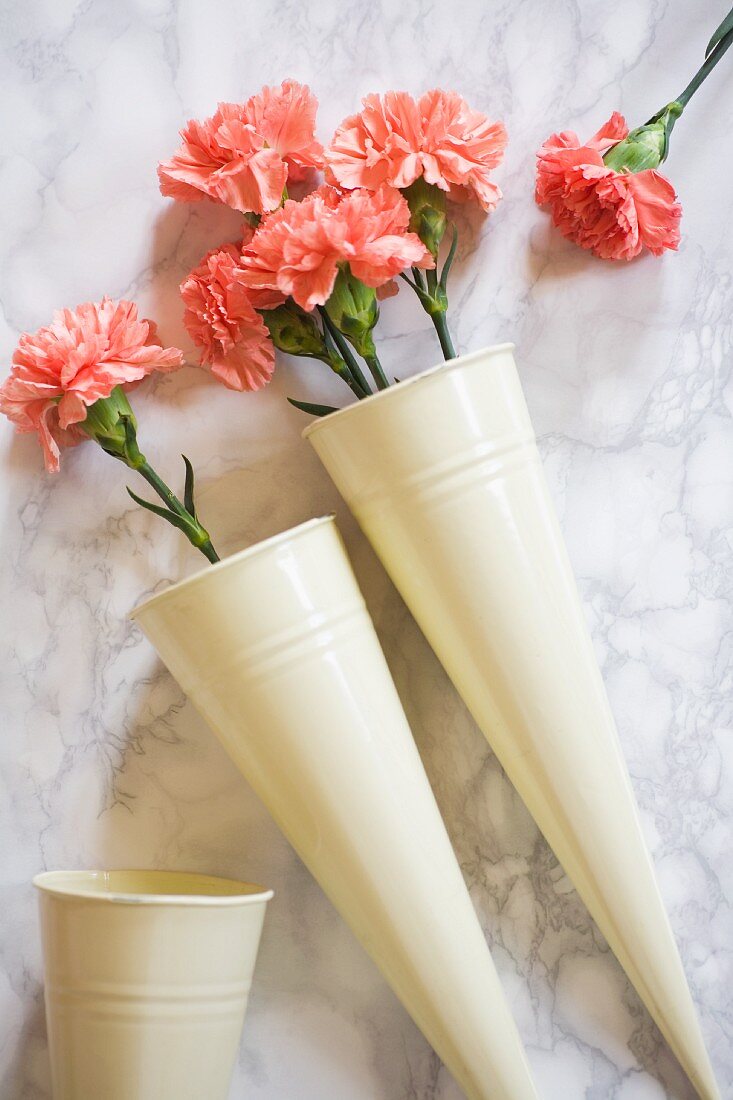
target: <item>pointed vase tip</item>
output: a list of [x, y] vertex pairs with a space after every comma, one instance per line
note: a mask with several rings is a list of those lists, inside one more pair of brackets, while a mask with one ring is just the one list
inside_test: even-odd
[[688, 1072], [691, 1081], [701, 1100], [722, 1100], [722, 1097], [713, 1074], [712, 1068], [709, 1063], [703, 1074]]

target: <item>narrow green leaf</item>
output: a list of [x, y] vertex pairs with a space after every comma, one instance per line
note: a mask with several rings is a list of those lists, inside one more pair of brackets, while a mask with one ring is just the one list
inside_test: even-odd
[[733, 9], [730, 11], [715, 31], [706, 48], [705, 57], [709, 57], [712, 52], [721, 41], [733, 28]]
[[187, 456], [182, 455], [186, 470], [184, 493], [184, 506], [194, 519], [197, 519], [194, 498], [194, 471], [191, 463]]
[[456, 253], [458, 240], [458, 231], [454, 225], [452, 240], [449, 252], [443, 267], [440, 279], [440, 285], [445, 292], [447, 281]]
[[296, 400], [288, 397], [288, 402], [296, 408], [308, 414], [321, 417], [337, 411], [335, 407]]
[[140, 497], [127, 486], [127, 492], [136, 503], [145, 509], [168, 521], [174, 526], [188, 535], [191, 527], [191, 525], [188, 521], [165, 508], [151, 503]]

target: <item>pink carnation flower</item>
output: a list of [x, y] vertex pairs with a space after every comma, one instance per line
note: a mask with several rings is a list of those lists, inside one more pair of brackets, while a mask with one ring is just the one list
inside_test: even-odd
[[182, 283], [180, 289], [185, 306], [184, 324], [195, 343], [201, 350], [201, 363], [226, 386], [235, 390], [255, 390], [263, 387], [271, 379], [275, 360], [274, 347], [262, 317], [256, 312], [242, 283], [236, 279], [241, 252], [233, 243], [208, 253], [197, 268]]
[[493, 210], [501, 197], [500, 189], [489, 179], [489, 172], [500, 163], [507, 141], [506, 130], [501, 122], [492, 122], [484, 115], [472, 109], [459, 94], [433, 89], [417, 100], [405, 92], [389, 92], [382, 96], [370, 95], [363, 100], [364, 110], [344, 120], [325, 155], [329, 172], [340, 185], [347, 188], [361, 187], [374, 190], [386, 183], [398, 188], [406, 188], [421, 176], [448, 193], [453, 198], [476, 198], [486, 212]]
[[322, 187], [301, 202], [290, 201], [263, 222], [242, 254], [240, 277], [258, 308], [274, 308], [290, 296], [303, 308], [309, 311], [326, 302], [331, 294], [340, 264], [348, 263], [354, 276], [369, 287], [381, 287], [410, 266], [433, 267], [433, 259], [416, 234], [408, 231], [410, 212], [406, 201], [395, 189], [385, 186], [373, 193], [361, 190], [342, 195], [332, 188]]
[[162, 347], [157, 339], [155, 327], [151, 321], [138, 319], [136, 305], [128, 301], [113, 301], [105, 297], [101, 302], [84, 304], [56, 312], [52, 325], [21, 336], [13, 358], [10, 375], [0, 387], [0, 409], [16, 426], [18, 432], [36, 432], [42, 445], [47, 469], [55, 473], [59, 468], [60, 446], [73, 445], [87, 438], [80, 425], [86, 418], [87, 408], [99, 399], [107, 398], [116, 386], [128, 386], [155, 371], [171, 372], [183, 364], [183, 358], [180, 349]]
[[606, 124], [583, 146], [573, 131], [552, 134], [537, 153], [536, 203], [550, 206], [553, 222], [565, 237], [602, 258], [631, 260], [647, 248], [653, 255], [661, 255], [665, 249], [677, 249], [680, 238], [679, 223], [682, 211], [671, 182], [653, 168], [635, 173], [617, 172], [603, 164], [603, 153], [627, 136], [628, 129], [622, 116], [615, 111]]
[[267, 87], [243, 104], [220, 103], [215, 114], [202, 122], [191, 120], [181, 132], [183, 143], [171, 159], [158, 166], [161, 193], [181, 201], [196, 201], [208, 196], [241, 212], [264, 213], [278, 208], [288, 178], [300, 180], [308, 169], [322, 167], [324, 150], [314, 136], [317, 101], [307, 86], [285, 80], [279, 88]]

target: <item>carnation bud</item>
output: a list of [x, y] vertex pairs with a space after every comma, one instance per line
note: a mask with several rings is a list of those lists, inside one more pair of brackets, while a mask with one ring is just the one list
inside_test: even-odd
[[371, 333], [378, 319], [379, 313], [375, 289], [367, 286], [353, 276], [347, 265], [340, 266], [331, 295], [326, 303], [325, 308], [329, 317], [338, 330], [347, 338], [361, 356], [374, 355], [374, 345]]
[[101, 398], [88, 407], [86, 417], [80, 426], [90, 438], [98, 442], [105, 452], [119, 459], [131, 468], [135, 468], [144, 460], [137, 445], [136, 436], [137, 423], [131, 407], [124, 391], [117, 385], [107, 398]]
[[445, 193], [436, 185], [428, 183], [421, 177], [403, 191], [408, 203], [411, 215], [409, 229], [417, 235], [436, 260], [447, 225], [447, 219], [445, 205]]
[[634, 173], [656, 168], [667, 158], [670, 135], [676, 121], [680, 117], [683, 107], [675, 101], [666, 106], [646, 124], [630, 132], [626, 138], [611, 148], [603, 157], [606, 166], [618, 172], [624, 171]]
[[322, 334], [313, 315], [303, 310], [291, 299], [275, 309], [261, 311], [261, 315], [268, 329], [275, 347], [284, 352], [297, 356], [303, 356], [321, 359], [328, 356], [328, 351]]

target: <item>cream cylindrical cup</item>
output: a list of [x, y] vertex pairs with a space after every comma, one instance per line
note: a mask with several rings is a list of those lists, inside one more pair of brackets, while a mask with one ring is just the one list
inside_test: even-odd
[[314, 422], [304, 431], [427, 638], [703, 1100], [717, 1100], [718, 1093], [687, 983], [642, 835], [632, 789], [540, 459], [510, 346], [505, 344], [458, 358]]
[[37, 876], [44, 961], [45, 999], [54, 1100], [226, 1100], [237, 1053], [266, 907], [272, 892], [244, 882], [179, 872], [120, 870], [112, 871], [52, 871]]
[[248, 549], [163, 592], [136, 609], [134, 617], [373, 960], [470, 1100], [536, 1100], [524, 1053], [479, 924], [369, 616], [333, 520], [329, 517], [309, 522]]

